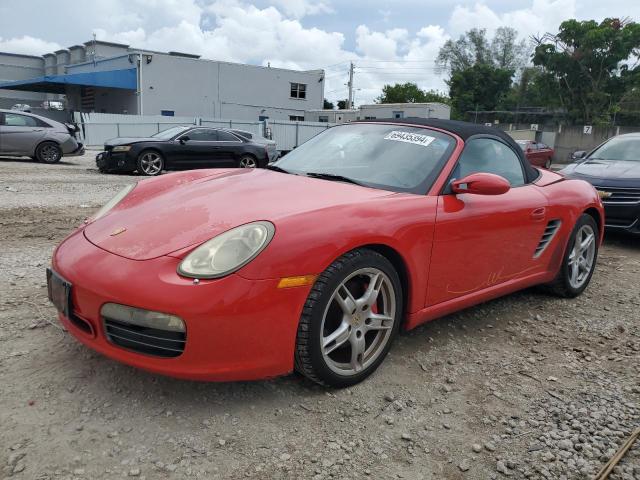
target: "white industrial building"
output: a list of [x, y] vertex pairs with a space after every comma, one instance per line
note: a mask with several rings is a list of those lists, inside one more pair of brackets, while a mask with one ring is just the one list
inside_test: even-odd
[[191, 116], [254, 120], [272, 119], [302, 121], [306, 111], [321, 109], [324, 98], [324, 70], [301, 71], [240, 64], [202, 59], [198, 56], [176, 52], [165, 53], [131, 48], [127, 45], [100, 41], [90, 41], [38, 57], [0, 52], [0, 108], [8, 108], [17, 103], [39, 106], [45, 99], [54, 100], [63, 99], [70, 111], [177, 116]]
[[427, 118], [450, 119], [450, 106], [442, 103], [437, 103], [398, 103], [362, 105], [359, 110], [358, 119], [363, 120], [381, 118], [393, 118], [397, 119], [414, 117], [421, 118]]
[[440, 103], [396, 103], [394, 104], [376, 104], [362, 105], [358, 109], [340, 110], [311, 110], [306, 112], [304, 121], [337, 123], [339, 124], [359, 120], [364, 120], [388, 118], [393, 118], [397, 119], [414, 117], [421, 118], [429, 118], [450, 119], [450, 106]]

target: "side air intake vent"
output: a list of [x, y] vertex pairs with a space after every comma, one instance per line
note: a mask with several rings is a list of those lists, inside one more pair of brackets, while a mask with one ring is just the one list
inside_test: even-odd
[[537, 258], [541, 256], [556, 234], [561, 224], [561, 220], [551, 220], [547, 225], [540, 241], [535, 251], [533, 258]]

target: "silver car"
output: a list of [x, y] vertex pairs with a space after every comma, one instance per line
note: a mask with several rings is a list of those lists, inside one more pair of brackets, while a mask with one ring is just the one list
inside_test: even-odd
[[29, 113], [12, 110], [0, 110], [0, 156], [27, 156], [45, 163], [56, 163], [65, 155], [81, 155], [84, 151], [84, 147], [76, 138], [77, 126], [70, 124], [65, 124], [43, 117]]

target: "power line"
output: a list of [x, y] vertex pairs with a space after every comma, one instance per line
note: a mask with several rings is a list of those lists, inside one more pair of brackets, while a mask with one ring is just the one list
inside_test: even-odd
[[[418, 71], [431, 70], [441, 70], [437, 67], [402, 67], [402, 70], [414, 70]], [[387, 70], [390, 68], [388, 67], [364, 67], [358, 66], [357, 68], [360, 70]]]

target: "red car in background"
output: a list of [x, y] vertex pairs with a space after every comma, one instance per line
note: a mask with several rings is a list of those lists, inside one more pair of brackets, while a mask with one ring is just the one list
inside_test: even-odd
[[554, 149], [542, 143], [528, 140], [517, 140], [517, 142], [524, 152], [526, 157], [532, 165], [549, 169], [552, 163], [552, 158], [554, 154]]
[[595, 189], [589, 183], [532, 167], [514, 140], [499, 129], [448, 120], [393, 119], [350, 123], [328, 129], [264, 169], [195, 170], [158, 176], [127, 187], [56, 248], [48, 275], [49, 295], [68, 331], [87, 346], [118, 361], [156, 373], [199, 380], [248, 380], [287, 374], [295, 369], [319, 384], [342, 388], [363, 380], [381, 364], [399, 330], [408, 329], [450, 313], [534, 285], [545, 284], [558, 295], [575, 298], [587, 287], [594, 271], [604, 223], [603, 205]]

